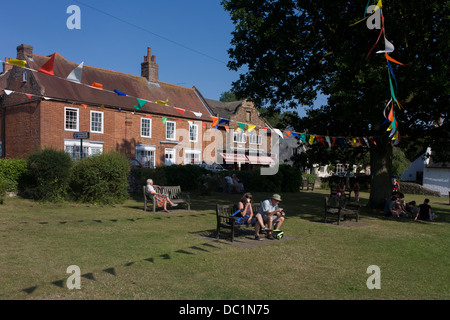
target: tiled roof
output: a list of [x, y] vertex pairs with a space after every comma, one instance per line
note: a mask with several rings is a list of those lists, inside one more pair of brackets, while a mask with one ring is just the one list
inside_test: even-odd
[[[168, 99], [168, 106], [147, 102], [138, 112], [157, 114], [211, 122], [210, 113], [197, 94], [196, 89], [179, 86], [161, 82], [151, 83], [142, 77], [90, 66], [83, 65], [81, 82], [84, 86], [64, 79], [79, 65], [66, 59], [56, 52], [54, 64], [54, 76], [39, 72], [32, 72], [42, 89], [42, 95], [47, 97], [95, 105], [104, 105], [108, 107], [121, 108], [122, 110], [135, 111], [134, 105], [138, 104], [136, 98], [153, 101]], [[34, 54], [32, 58], [27, 60], [29, 68], [37, 70], [51, 58]], [[94, 82], [102, 84], [104, 90], [88, 87]], [[117, 90], [127, 94], [127, 96], [121, 96], [109, 91]], [[174, 107], [187, 110], [184, 114], [180, 114]], [[191, 112], [199, 112], [203, 115], [199, 119]]]

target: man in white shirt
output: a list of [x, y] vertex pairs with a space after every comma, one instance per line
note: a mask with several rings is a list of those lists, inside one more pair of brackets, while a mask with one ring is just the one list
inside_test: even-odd
[[[279, 208], [279, 204], [281, 201], [281, 196], [278, 194], [273, 194], [271, 198], [263, 201], [259, 210], [256, 216], [260, 214], [264, 222], [264, 223], [268, 223], [268, 229], [272, 229], [273, 224], [275, 224], [275, 229], [279, 230], [281, 226], [284, 221], [285, 214], [282, 208]], [[255, 240], [262, 240], [259, 235], [260, 228], [260, 224], [255, 224]], [[274, 239], [272, 232], [269, 232], [268, 237], [270, 239]]]

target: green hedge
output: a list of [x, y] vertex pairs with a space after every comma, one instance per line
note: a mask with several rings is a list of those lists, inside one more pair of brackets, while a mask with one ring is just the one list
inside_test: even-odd
[[2, 181], [2, 190], [5, 192], [17, 192], [20, 180], [27, 171], [27, 161], [24, 159], [0, 159], [0, 181]]
[[36, 200], [43, 201], [57, 202], [62, 200], [66, 197], [69, 185], [71, 167], [73, 162], [68, 154], [63, 151], [52, 149], [44, 149], [30, 154], [27, 160], [27, 170], [25, 179], [21, 181], [23, 190], [26, 192], [31, 192]]
[[201, 177], [211, 172], [196, 165], [172, 165], [170, 166], [163, 166], [155, 168], [151, 168], [133, 169], [133, 174], [135, 174], [141, 185], [146, 185], [146, 179], [152, 179], [155, 185], [180, 185], [182, 191], [195, 191], [199, 190], [201, 182]]
[[128, 183], [129, 163], [125, 155], [113, 152], [88, 157], [76, 162], [72, 170], [71, 185], [72, 192], [76, 199], [83, 202], [105, 204], [110, 204], [121, 203], [128, 198], [128, 190], [127, 192]]
[[298, 168], [283, 164], [280, 164], [277, 173], [273, 175], [261, 175], [261, 169], [258, 169], [250, 171], [235, 171], [221, 172], [220, 175], [222, 177], [229, 173], [231, 174], [236, 174], [239, 179], [244, 185], [245, 189], [250, 191], [267, 192], [298, 192], [302, 182], [302, 173]]

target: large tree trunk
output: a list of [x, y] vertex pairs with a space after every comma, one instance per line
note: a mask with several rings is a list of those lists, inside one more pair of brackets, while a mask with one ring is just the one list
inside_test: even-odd
[[391, 142], [382, 142], [384, 143], [379, 143], [375, 146], [371, 147], [370, 151], [371, 171], [371, 188], [368, 206], [372, 208], [383, 209], [386, 201], [386, 200], [392, 193], [392, 166], [393, 150]]

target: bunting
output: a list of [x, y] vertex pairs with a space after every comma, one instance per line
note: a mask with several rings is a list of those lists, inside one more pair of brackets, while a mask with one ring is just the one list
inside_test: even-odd
[[9, 59], [6, 63], [17, 66], [21, 67], [25, 67], [26, 63], [26, 61], [25, 60], [13, 59]]
[[54, 76], [53, 65], [54, 67], [54, 61], [56, 53], [54, 53], [47, 62], [43, 65], [41, 67], [38, 71], [44, 73], [48, 74], [49, 75]]
[[81, 83], [82, 71], [84, 62], [81, 62], [75, 69], [71, 71], [71, 73], [67, 76], [67, 80], [79, 83]]
[[[382, 34], [384, 39], [384, 49], [376, 51], [377, 54], [384, 53], [388, 71], [389, 86], [391, 98], [385, 108], [383, 112], [385, 119], [382, 125], [389, 123], [389, 127], [385, 130], [389, 133], [389, 139], [396, 140], [395, 143], [398, 143], [400, 136], [398, 129], [398, 125], [393, 104], [395, 102], [399, 109], [404, 109], [398, 100], [395, 94], [395, 90], [398, 85], [397, 80], [394, 74], [394, 71], [390, 63], [391, 62], [401, 65], [405, 65], [389, 56], [389, 53], [394, 52], [395, 48], [393, 44], [386, 37], [385, 20], [382, 8], [382, 0], [378, 0], [376, 7], [372, 12], [372, 15], [375, 11], [380, 10], [381, 21], [382, 23], [380, 32], [376, 41], [366, 56], [367, 59], [378, 43]], [[370, 1], [368, 0], [364, 14], [364, 19], [358, 21], [352, 25], [352, 26], [366, 19], [367, 19], [366, 14]], [[360, 145], [363, 145], [362, 140], [353, 139], [352, 143], [355, 147], [358, 141]], [[390, 106], [390, 111], [388, 116], [386, 116], [386, 111]], [[368, 141], [364, 137], [365, 144], [369, 147]], [[376, 146], [376, 141], [372, 141]]]

